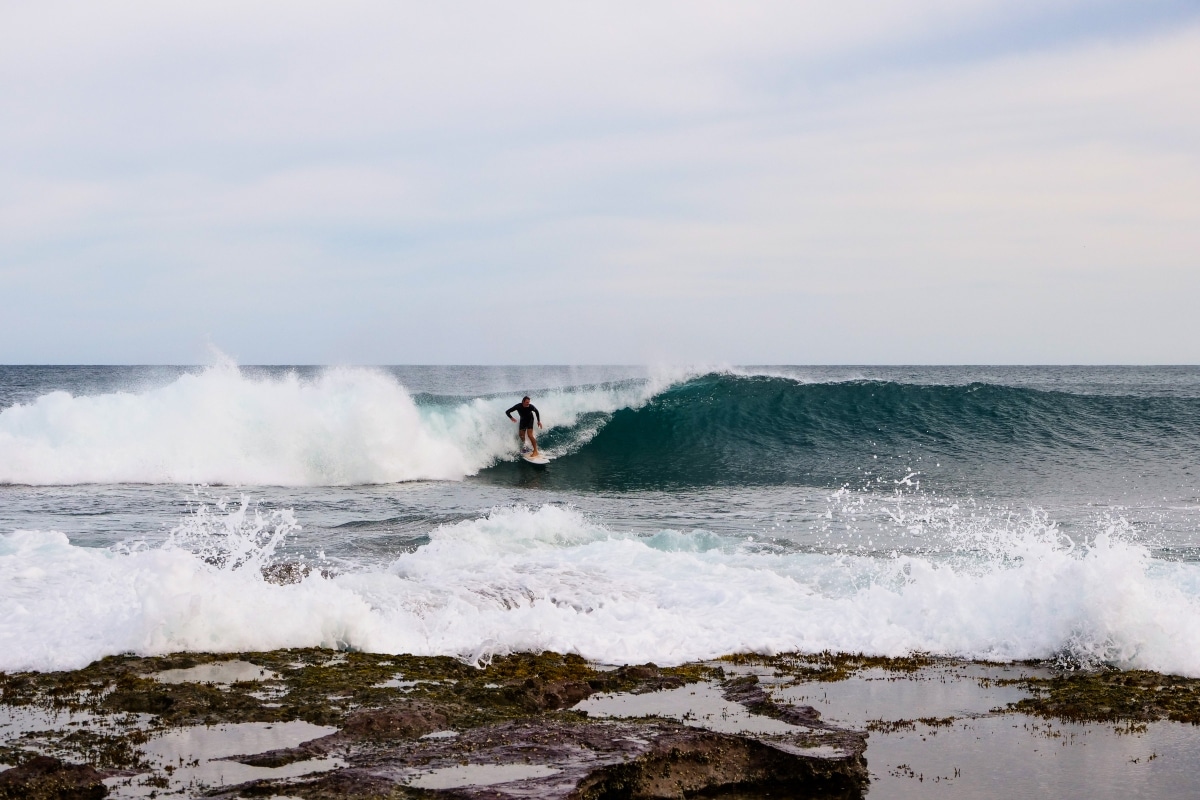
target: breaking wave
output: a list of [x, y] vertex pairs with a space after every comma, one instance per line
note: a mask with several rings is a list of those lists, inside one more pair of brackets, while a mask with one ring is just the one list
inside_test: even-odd
[[835, 650], [900, 656], [915, 651], [982, 659], [1070, 658], [1200, 677], [1200, 566], [1156, 561], [1117, 527], [1100, 528], [1085, 542], [1072, 541], [1036, 515], [1002, 530], [970, 525], [961, 529], [961, 548], [951, 554], [877, 556], [789, 551], [699, 531], [662, 530], [649, 535], [618, 532], [572, 509], [556, 506], [501, 508], [479, 518], [435, 528], [428, 543], [384, 566], [329, 575], [316, 568], [291, 570], [301, 581], [283, 586], [267, 581], [279, 542], [296, 528], [288, 512], [256, 513], [244, 504], [224, 509], [201, 507], [161, 545], [104, 549], [74, 546], [59, 532], [19, 531], [0, 537], [0, 671], [73, 669], [105, 655], [128, 652], [146, 655], [192, 650], [229, 652], [310, 646], [459, 657], [474, 662], [496, 653], [550, 649], [609, 663], [675, 663], [730, 653]]
[[[1090, 395], [981, 384], [927, 385], [874, 381], [803, 383], [789, 378], [723, 373], [689, 373], [539, 392], [536, 401], [547, 424], [541, 443], [556, 460], [545, 485], [578, 488], [782, 484], [833, 487], [918, 471], [923, 479], [964, 487], [996, 489], [1017, 475], [1037, 481], [1063, 474], [1106, 474], [1149, 473], [1189, 461], [1200, 445], [1200, 398]], [[418, 480], [458, 480], [474, 475], [507, 481], [517, 469], [515, 430], [501, 414], [514, 397], [413, 395], [393, 376], [379, 369], [328, 369], [315, 376], [253, 377], [226, 363], [145, 391], [78, 396], [58, 391], [0, 410], [0, 484], [185, 483], [306, 486], [374, 484]]]

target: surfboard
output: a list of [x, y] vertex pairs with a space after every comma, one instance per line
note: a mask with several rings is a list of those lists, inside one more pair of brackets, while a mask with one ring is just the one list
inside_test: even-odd
[[522, 453], [521, 458], [527, 463], [539, 466], [544, 466], [550, 463], [550, 458], [541, 453], [536, 457], [533, 456], [527, 453]]

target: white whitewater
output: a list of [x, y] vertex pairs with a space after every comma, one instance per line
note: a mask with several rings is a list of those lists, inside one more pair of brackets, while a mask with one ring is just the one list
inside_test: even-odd
[[[185, 374], [168, 385], [143, 391], [77, 397], [61, 390], [0, 410], [0, 484], [55, 485], [95, 483], [186, 483], [297, 486], [342, 486], [420, 480], [460, 480], [501, 459], [516, 457], [516, 436], [502, 416], [512, 397], [466, 399], [449, 405], [418, 405], [403, 385], [383, 371], [364, 368], [328, 368], [313, 380], [290, 374], [280, 378], [249, 377], [229, 361], [193, 374]], [[674, 375], [619, 387], [547, 391], [538, 395], [538, 406], [549, 425], [573, 426], [583, 414], [640, 405], [675, 379]]]
[[476, 661], [497, 653], [553, 649], [609, 663], [674, 663], [742, 651], [834, 650], [899, 655], [917, 651], [992, 660], [1065, 657], [1200, 677], [1200, 566], [1158, 562], [1116, 530], [1100, 530], [1086, 546], [1073, 545], [1035, 517], [986, 541], [973, 529], [974, 556], [958, 560], [771, 552], [712, 534], [666, 530], [651, 536], [623, 535], [567, 507], [504, 507], [472, 521], [437, 528], [429, 544], [396, 558], [389, 566], [324, 577], [316, 570], [300, 583], [282, 586], [264, 581], [261, 570], [297, 523], [287, 511], [261, 515], [244, 506], [223, 510], [202, 507], [158, 547], [104, 549], [73, 546], [62, 533], [27, 531], [0, 536], [0, 671], [76, 668], [113, 653], [159, 654], [183, 650], [234, 651], [313, 646], [453, 656]]

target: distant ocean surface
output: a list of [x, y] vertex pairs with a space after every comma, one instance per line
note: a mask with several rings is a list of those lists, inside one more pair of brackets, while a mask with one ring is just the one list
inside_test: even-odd
[[[105, 655], [317, 646], [455, 656], [477, 662], [505, 652], [553, 649], [608, 663], [674, 663], [742, 651], [834, 650], [899, 655], [916, 651], [984, 659], [1059, 659], [1068, 664], [1109, 664], [1200, 676], [1200, 368], [968, 367], [654, 369], [615, 367], [245, 367], [224, 363], [204, 368], [0, 366], [0, 671], [76, 668]], [[516, 428], [502, 413], [525, 393], [542, 412], [541, 446], [555, 460], [543, 471], [517, 460]], [[263, 576], [306, 573], [302, 581], [280, 584]]]

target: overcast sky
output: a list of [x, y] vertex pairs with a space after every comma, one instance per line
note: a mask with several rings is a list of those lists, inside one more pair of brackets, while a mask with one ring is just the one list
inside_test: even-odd
[[214, 345], [243, 363], [1200, 363], [1200, 3], [1037, 0], [686, 2], [32, 2], [0, 0], [0, 363], [195, 363]]

